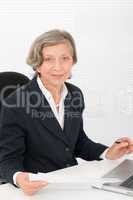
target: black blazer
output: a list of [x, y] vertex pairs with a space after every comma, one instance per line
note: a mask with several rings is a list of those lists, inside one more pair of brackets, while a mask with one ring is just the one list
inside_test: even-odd
[[39, 172], [48, 172], [60, 169], [71, 166], [76, 165], [77, 163], [76, 157], [79, 157], [89, 161], [90, 160], [99, 160], [100, 155], [107, 147], [101, 144], [94, 142], [87, 137], [83, 129], [82, 113], [84, 108], [84, 103], [83, 96], [81, 90], [77, 87], [69, 83], [65, 83], [68, 90], [68, 94], [65, 99], [65, 110], [64, 129], [62, 130], [49, 105], [49, 104], [39, 88], [36, 79], [36, 77], [27, 84], [27, 85], [22, 87], [15, 92], [6, 99], [6, 101], [3, 101], [0, 122], [0, 170], [1, 176], [9, 182], [13, 183], [13, 174], [18, 171], [24, 171], [36, 173]]

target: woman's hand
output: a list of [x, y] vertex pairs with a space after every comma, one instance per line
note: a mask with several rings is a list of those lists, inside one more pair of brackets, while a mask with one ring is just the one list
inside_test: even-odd
[[16, 180], [17, 186], [21, 188], [24, 193], [24, 194], [28, 195], [32, 195], [40, 190], [44, 187], [48, 185], [49, 184], [45, 181], [29, 181], [29, 177], [28, 173], [22, 172], [18, 174], [16, 178]]
[[108, 159], [113, 160], [118, 159], [127, 154], [129, 154], [133, 152], [133, 142], [130, 138], [124, 137], [122, 138], [121, 138], [114, 142], [114, 143], [108, 150], [105, 156]]

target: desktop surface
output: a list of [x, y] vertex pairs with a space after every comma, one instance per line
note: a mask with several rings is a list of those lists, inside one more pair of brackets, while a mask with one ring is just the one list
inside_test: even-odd
[[[22, 191], [19, 189], [10, 184], [2, 184], [4, 185], [0, 185], [0, 198], [3, 200], [33, 200], [45, 200], [43, 199], [50, 200], [57, 200], [55, 199], [62, 200], [79, 200], [86, 199], [101, 200], [105, 199], [110, 200], [130, 200], [133, 198], [128, 196], [111, 192], [95, 189], [91, 187], [91, 184], [77, 184], [75, 185], [71, 184], [61, 187], [57, 184], [50, 185], [46, 188], [43, 189], [37, 193], [32, 196], [28, 196], [24, 195]], [[62, 170], [58, 170], [54, 172], [52, 172], [53, 174], [60, 175], [65, 177], [67, 173], [67, 175], [73, 177], [77, 177], [77, 176], [90, 179], [91, 180], [96, 179], [94, 178], [99, 178], [104, 174], [120, 163], [121, 163], [121, 160], [115, 161], [109, 161], [105, 160], [107, 161], [99, 161], [83, 162], [83, 163], [73, 167], [67, 168]]]

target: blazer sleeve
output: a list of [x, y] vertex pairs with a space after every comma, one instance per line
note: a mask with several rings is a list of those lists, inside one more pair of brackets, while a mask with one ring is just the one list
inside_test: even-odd
[[88, 137], [85, 133], [83, 129], [83, 121], [81, 117], [81, 121], [79, 135], [76, 145], [75, 152], [75, 156], [78, 157], [82, 158], [83, 159], [88, 161], [97, 160], [101, 160], [100, 156], [108, 147], [102, 144], [98, 143], [95, 142], [88, 138]]
[[102, 144], [98, 143], [95, 142], [88, 138], [88, 137], [84, 131], [83, 126], [83, 118], [82, 116], [85, 105], [84, 104], [84, 98], [82, 93], [80, 90], [82, 99], [82, 105], [80, 111], [81, 112], [80, 123], [79, 134], [76, 145], [75, 150], [75, 156], [78, 157], [82, 158], [83, 159], [88, 161], [97, 160], [101, 160], [100, 156], [108, 147]]
[[23, 163], [23, 159], [24, 159], [23, 155], [25, 151], [25, 131], [23, 126], [21, 125], [25, 124], [24, 119], [21, 118], [17, 111], [17, 108], [8, 108], [3, 106], [2, 109], [1, 113], [0, 126], [0, 176], [5, 179], [9, 182], [13, 184], [13, 174], [18, 171], [24, 171]]

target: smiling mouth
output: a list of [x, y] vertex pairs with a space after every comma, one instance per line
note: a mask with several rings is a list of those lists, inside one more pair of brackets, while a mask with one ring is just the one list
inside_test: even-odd
[[53, 77], [55, 77], [59, 78], [63, 76], [65, 74], [52, 74]]

